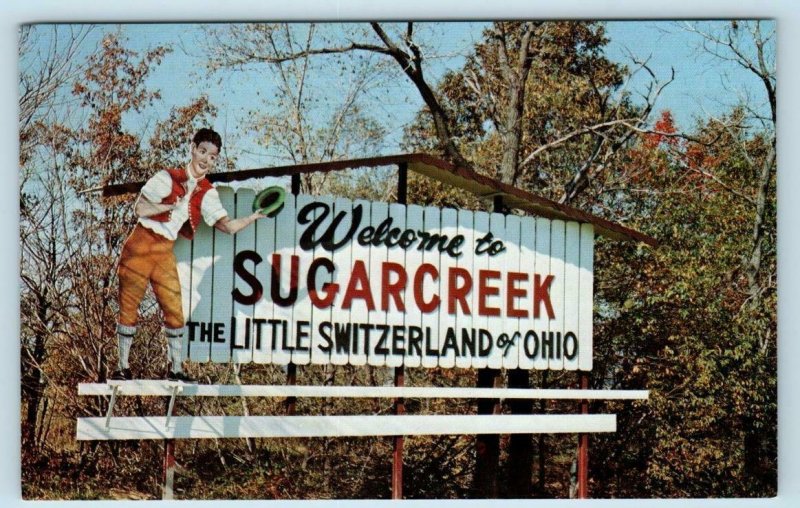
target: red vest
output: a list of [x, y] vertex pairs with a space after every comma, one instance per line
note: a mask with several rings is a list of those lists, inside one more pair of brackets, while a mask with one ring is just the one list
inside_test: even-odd
[[[188, 239], [192, 239], [195, 231], [200, 222], [201, 216], [201, 206], [204, 195], [214, 187], [205, 177], [197, 181], [197, 184], [190, 197], [189, 204], [189, 218], [182, 226], [179, 232], [180, 235]], [[186, 195], [187, 191], [186, 183], [189, 177], [186, 169], [167, 169], [172, 181], [172, 189], [169, 195], [162, 200], [160, 204], [174, 204]], [[151, 219], [160, 222], [166, 222], [170, 220], [172, 211], [167, 211], [148, 217]]]

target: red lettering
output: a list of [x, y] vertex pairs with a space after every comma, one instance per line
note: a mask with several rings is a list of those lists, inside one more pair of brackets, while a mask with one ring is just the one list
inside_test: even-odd
[[375, 309], [374, 299], [370, 289], [370, 285], [366, 269], [363, 260], [356, 260], [353, 266], [353, 270], [345, 292], [342, 304], [342, 309], [350, 309], [352, 300], [357, 298], [364, 300], [367, 306], [370, 311]]
[[427, 313], [431, 312], [438, 308], [440, 301], [440, 297], [434, 293], [434, 294], [429, 302], [424, 302], [423, 289], [424, 279], [425, 275], [429, 274], [435, 283], [439, 276], [438, 269], [434, 266], [428, 263], [423, 263], [416, 271], [414, 279], [414, 295], [415, 301], [418, 307], [422, 312]]
[[533, 302], [534, 318], [539, 318], [540, 314], [540, 304], [544, 303], [547, 314], [549, 319], [555, 319], [553, 308], [550, 299], [549, 290], [554, 277], [553, 275], [548, 275], [542, 283], [540, 274], [534, 274], [534, 300]]
[[[408, 280], [407, 274], [403, 266], [397, 263], [391, 262], [384, 262], [382, 265], [382, 282], [381, 309], [385, 311], [389, 311], [389, 296], [393, 298], [396, 309], [401, 312], [405, 312], [405, 306], [402, 297], [402, 293], [406, 288]], [[397, 273], [398, 279], [395, 283], [390, 282], [390, 273]]]
[[[470, 310], [466, 298], [470, 292], [472, 287], [472, 278], [468, 270], [458, 267], [453, 267], [449, 269], [448, 280], [448, 314], [456, 314], [456, 302], [460, 303], [462, 313], [466, 315], [470, 315]], [[457, 280], [460, 278], [464, 283], [462, 286], [459, 286]]]
[[507, 285], [506, 300], [507, 316], [514, 318], [528, 318], [528, 311], [524, 309], [518, 309], [515, 305], [515, 298], [527, 298], [527, 292], [525, 288], [518, 288], [516, 285], [517, 282], [524, 282], [528, 280], [528, 274], [517, 272], [509, 272], [507, 275]]
[[499, 271], [493, 270], [479, 270], [479, 315], [490, 316], [500, 316], [500, 309], [496, 307], [489, 307], [486, 301], [489, 296], [495, 296], [499, 294], [499, 287], [489, 286], [487, 281], [490, 279], [499, 279], [501, 275]]
[[313, 261], [309, 268], [307, 279], [307, 285], [310, 299], [313, 305], [321, 309], [331, 306], [339, 288], [339, 284], [326, 282], [321, 286], [325, 296], [321, 298], [316, 287], [316, 275], [319, 268], [323, 267], [327, 270], [329, 274], [333, 273], [335, 268], [333, 262], [327, 258], [318, 258]]

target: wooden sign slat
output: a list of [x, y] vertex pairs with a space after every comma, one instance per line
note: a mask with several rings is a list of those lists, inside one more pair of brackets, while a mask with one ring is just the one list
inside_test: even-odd
[[580, 290], [579, 331], [578, 335], [579, 341], [579, 370], [591, 371], [593, 360], [592, 354], [593, 342], [592, 336], [593, 326], [593, 286], [594, 252], [594, 226], [590, 224], [582, 224], [580, 232]]
[[[296, 229], [296, 196], [287, 194], [282, 212], [277, 216], [275, 238], [275, 253], [270, 257], [271, 273], [269, 282], [265, 288], [265, 294], [271, 295], [274, 287], [280, 298], [289, 301], [299, 292], [299, 266], [297, 267], [296, 278], [292, 276], [293, 257], [295, 253], [296, 243], [295, 233]], [[273, 322], [269, 328], [269, 332], [272, 336], [272, 364], [287, 365], [291, 360], [290, 340], [294, 326], [293, 317], [294, 308], [275, 301]]]
[[[455, 366], [457, 354], [460, 353], [460, 338], [456, 324], [456, 316], [448, 311], [448, 299], [445, 295], [449, 295], [448, 284], [451, 269], [457, 266], [457, 258], [447, 253], [441, 253], [439, 257], [439, 278], [436, 290], [440, 300], [440, 305], [438, 310], [439, 318], [439, 325], [436, 331], [440, 344], [439, 348], [442, 353], [439, 358], [438, 365], [443, 368], [451, 368]], [[452, 208], [442, 208], [440, 216], [441, 223], [440, 234], [447, 238], [448, 244], [458, 233], [458, 212]]]
[[[312, 307], [307, 280], [309, 268], [315, 257], [314, 249], [307, 250], [297, 245], [297, 237], [294, 254], [298, 262], [297, 296], [292, 308], [292, 320], [289, 326], [289, 342], [291, 350], [291, 362], [297, 365], [307, 365], [311, 362], [312, 326]], [[296, 196], [296, 211], [298, 212], [314, 201], [322, 201], [318, 198], [303, 194]], [[312, 220], [316, 214], [312, 214]]]
[[[244, 267], [252, 274], [259, 285], [262, 297], [255, 302], [253, 312], [254, 319], [253, 326], [253, 362], [258, 363], [272, 363], [275, 336], [271, 322], [275, 316], [275, 304], [270, 296], [272, 272], [272, 256], [276, 249], [277, 218], [260, 218], [252, 227], [255, 232], [255, 253], [254, 260], [244, 263]], [[245, 288], [246, 284], [239, 278], [236, 283], [242, 283], [242, 290], [250, 294], [251, 290]]]
[[[212, 330], [210, 354], [211, 361], [215, 363], [226, 363], [230, 360], [231, 352], [230, 336], [231, 330], [230, 316], [232, 315], [233, 303], [232, 297], [233, 279], [234, 240], [232, 235], [213, 229], [214, 243], [214, 267], [211, 282], [213, 290], [213, 299], [210, 319], [208, 323]], [[235, 202], [234, 191], [229, 187], [219, 186], [217, 190], [223, 207], [231, 212], [235, 210]]]
[[[472, 211], [466, 210], [459, 210], [457, 216], [459, 232], [464, 238], [461, 254], [457, 259], [456, 266], [460, 269], [458, 277], [448, 281], [448, 291], [456, 291], [457, 288], [470, 287], [473, 293], [477, 281], [474, 270], [474, 251], [475, 237], [473, 229], [474, 223], [474, 215]], [[457, 337], [462, 353], [456, 359], [456, 367], [463, 368], [471, 368], [473, 355], [477, 350], [473, 315], [475, 314], [474, 301], [470, 298], [471, 292], [463, 298], [454, 302], [455, 309]]]
[[[518, 367], [522, 336], [521, 327], [521, 318], [511, 316], [518, 310], [526, 311], [527, 306], [525, 297], [518, 297], [513, 294], [509, 297], [509, 292], [512, 288], [512, 282], [510, 278], [510, 273], [521, 274], [521, 261], [520, 257], [521, 251], [521, 217], [509, 214], [506, 218], [504, 239], [506, 248], [502, 265], [501, 275], [506, 291], [501, 296], [505, 310], [503, 314], [505, 326], [504, 331], [507, 335], [509, 342], [506, 348], [502, 353], [502, 367], [508, 369], [514, 369]], [[518, 281], [514, 280], [513, 287], [524, 290], [529, 294], [526, 281]]]
[[[366, 301], [362, 298], [352, 298], [350, 307], [351, 326], [348, 332], [343, 334], [344, 338], [351, 337], [350, 365], [366, 365], [368, 357], [365, 340], [365, 333], [363, 328], [359, 328], [357, 324], [368, 324], [369, 309]], [[348, 277], [341, 279], [344, 284], [340, 291], [347, 293], [347, 284], [358, 282], [356, 289], [365, 290], [363, 281], [354, 281], [353, 272], [359, 264], [358, 270], [366, 270], [367, 277], [369, 273], [370, 251], [369, 245], [363, 245], [354, 238], [351, 244], [351, 254], [352, 262], [351, 269], [345, 273]], [[353, 209], [360, 206], [362, 211], [360, 223], [362, 227], [371, 223], [371, 203], [365, 200], [355, 200], [353, 204]], [[348, 330], [348, 323], [339, 322], [343, 329]]]
[[521, 217], [520, 247], [520, 272], [527, 276], [522, 282], [527, 289], [527, 296], [522, 301], [522, 307], [526, 312], [527, 317], [524, 324], [519, 324], [523, 332], [520, 338], [521, 343], [518, 352], [518, 367], [522, 369], [531, 369], [535, 366], [532, 355], [534, 344], [532, 333], [538, 333], [533, 324], [533, 305], [534, 299], [533, 290], [534, 276], [536, 269], [536, 244], [537, 234], [536, 230], [537, 220], [532, 217]]
[[[335, 277], [338, 282], [338, 289], [333, 306], [336, 310], [335, 315], [331, 311], [331, 326], [327, 331], [331, 346], [330, 358], [333, 365], [346, 365], [356, 359], [351, 355], [352, 333], [352, 309], [342, 309], [342, 302], [353, 263], [352, 243], [348, 243], [332, 252], [332, 257], [336, 275]], [[353, 219], [352, 215], [354, 204], [351, 200], [343, 198], [335, 198], [333, 210], [334, 215], [344, 214], [342, 219], [337, 228], [337, 239], [340, 231], [342, 235], [351, 229]], [[350, 334], [337, 333], [337, 330], [345, 330], [350, 325]], [[336, 339], [341, 335], [343, 339]]]
[[[481, 270], [489, 270], [489, 256], [485, 254], [480, 254], [475, 253], [473, 260], [473, 289], [471, 293], [473, 314], [472, 325], [476, 330], [476, 354], [472, 359], [472, 368], [485, 368], [488, 364], [488, 357], [480, 354], [482, 343], [482, 332], [488, 331], [489, 325], [488, 317], [480, 314], [480, 297], [479, 293], [480, 277]], [[490, 232], [490, 214], [483, 212], [475, 212], [473, 217], [474, 231], [474, 239], [476, 243]], [[475, 250], [475, 244], [471, 247]]]
[[[408, 305], [405, 299], [405, 290], [414, 280], [409, 281], [406, 269], [405, 251], [399, 244], [399, 240], [393, 245], [388, 247], [387, 258], [391, 270], [386, 269], [388, 280], [383, 280], [383, 273], [381, 273], [382, 288], [388, 285], [399, 287], [398, 291], [386, 295], [386, 323], [390, 328], [390, 342], [386, 345], [390, 352], [386, 358], [386, 367], [399, 367], [403, 364], [407, 343], [407, 330], [405, 326], [405, 317]], [[389, 206], [389, 216], [392, 220], [392, 227], [404, 232], [406, 225], [406, 205], [394, 203]], [[401, 285], [401, 277], [405, 277], [405, 283]], [[383, 298], [382, 294], [380, 304], [383, 308]], [[379, 273], [373, 273], [373, 277], [377, 277]]]
[[[565, 268], [564, 283], [566, 295], [579, 295], [580, 263], [580, 224], [571, 221], [566, 223], [565, 240], [566, 249], [565, 258]], [[573, 336], [564, 336], [564, 368], [568, 370], [576, 370], [578, 366], [578, 352], [579, 314], [579, 298], [565, 298], [564, 305], [564, 324], [565, 334], [571, 332]], [[575, 339], [571, 340], [574, 335]]]
[[[253, 359], [253, 340], [254, 336], [253, 329], [254, 304], [244, 304], [233, 300], [231, 327], [235, 328], [230, 333], [231, 347], [231, 360], [235, 363], [250, 363]], [[234, 254], [244, 251], [256, 251], [256, 226], [243, 229], [234, 236]], [[252, 213], [252, 204], [255, 197], [254, 191], [247, 189], [241, 189], [235, 193], [235, 218], [246, 217]], [[237, 278], [234, 272], [233, 277], [233, 289], [246, 290], [237, 286]]]
[[[424, 331], [423, 326], [423, 314], [415, 302], [414, 291], [414, 282], [412, 270], [423, 263], [423, 253], [415, 248], [405, 250], [406, 267], [409, 271], [409, 281], [404, 296], [407, 303], [407, 311], [405, 317], [408, 336], [408, 344], [404, 358], [404, 365], [408, 367], [417, 367], [421, 365], [424, 352], [424, 346], [422, 339]], [[422, 207], [417, 205], [407, 205], [406, 210], [406, 229], [416, 231], [423, 229], [424, 219], [424, 212]]]
[[506, 331], [507, 323], [505, 312], [505, 301], [502, 280], [503, 274], [509, 270], [505, 263], [508, 261], [505, 234], [505, 215], [498, 213], [490, 213], [489, 230], [493, 235], [491, 242], [487, 242], [490, 249], [497, 242], [503, 242], [505, 250], [496, 254], [491, 254], [491, 251], [484, 254], [488, 259], [488, 270], [486, 280], [486, 295], [483, 299], [489, 312], [497, 314], [488, 316], [486, 329], [491, 333], [492, 337], [491, 349], [487, 358], [487, 367], [495, 369], [502, 368], [504, 347], [508, 344], [501, 344], [501, 338]]
[[[537, 347], [533, 348], [536, 352], [533, 362], [535, 369], [540, 370], [547, 369], [549, 364], [546, 343], [549, 337], [550, 327], [550, 321], [545, 306], [541, 301], [537, 302], [536, 291], [536, 276], [534, 275], [531, 282], [531, 287], [534, 293], [532, 304], [532, 318], [533, 328], [538, 337]], [[550, 273], [551, 221], [543, 218], [536, 218], [535, 274], [539, 276], [539, 281], [542, 285], [546, 276]]]

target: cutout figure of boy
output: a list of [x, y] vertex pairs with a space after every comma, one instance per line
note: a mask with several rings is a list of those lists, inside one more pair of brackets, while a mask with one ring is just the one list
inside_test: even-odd
[[185, 331], [181, 291], [173, 248], [178, 235], [191, 239], [202, 218], [208, 225], [228, 234], [234, 234], [265, 215], [255, 212], [248, 216], [231, 219], [221, 203], [216, 188], [204, 177], [214, 169], [222, 146], [221, 136], [211, 129], [202, 128], [194, 135], [191, 145], [191, 161], [183, 168], [162, 170], [149, 179], [142, 189], [135, 205], [135, 212], [139, 219], [133, 231], [124, 244], [118, 267], [119, 288], [118, 347], [118, 367], [108, 378], [115, 380], [129, 380], [134, 378], [129, 366], [129, 354], [135, 334], [139, 308], [148, 284], [152, 285], [155, 296], [164, 316], [165, 333], [168, 343], [168, 370], [167, 379], [185, 382], [196, 382], [182, 370], [182, 342]]

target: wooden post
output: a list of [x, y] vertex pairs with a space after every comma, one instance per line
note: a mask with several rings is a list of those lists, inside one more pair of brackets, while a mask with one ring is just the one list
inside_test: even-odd
[[[578, 499], [588, 499], [588, 433], [579, 434], [578, 459]], [[585, 371], [580, 371], [580, 389], [589, 389], [589, 374]], [[589, 414], [588, 400], [584, 398], [581, 402], [581, 414]]]
[[[164, 453], [162, 487], [162, 500], [174, 500], [174, 481], [176, 464], [175, 455], [175, 440], [167, 438], [164, 442]], [[174, 412], [174, 407], [167, 401], [167, 417], [172, 416]]]
[[[392, 479], [392, 499], [403, 499], [403, 452], [404, 440], [403, 436], [394, 436]], [[394, 386], [399, 387], [404, 387], [404, 366], [395, 367], [394, 380]], [[404, 402], [404, 398], [396, 398], [394, 402], [394, 414], [401, 415], [405, 413]]]
[[[287, 366], [287, 385], [296, 385], [297, 367], [295, 364], [290, 362]], [[301, 182], [299, 174], [293, 174], [291, 177], [291, 193], [296, 196], [300, 193], [300, 186]], [[287, 397], [286, 404], [286, 412], [289, 416], [295, 414], [296, 406], [296, 397]]]
[[[393, 444], [392, 490], [392, 499], [403, 499], [403, 458], [404, 436], [395, 436]], [[407, 200], [407, 163], [402, 163], [398, 165], [398, 177], [397, 200], [399, 204], [406, 204]], [[404, 386], [404, 366], [399, 366], [394, 368], [394, 386], [399, 387]], [[395, 414], [400, 415], [405, 413], [404, 402], [404, 398], [396, 398], [394, 401], [394, 410]]]

